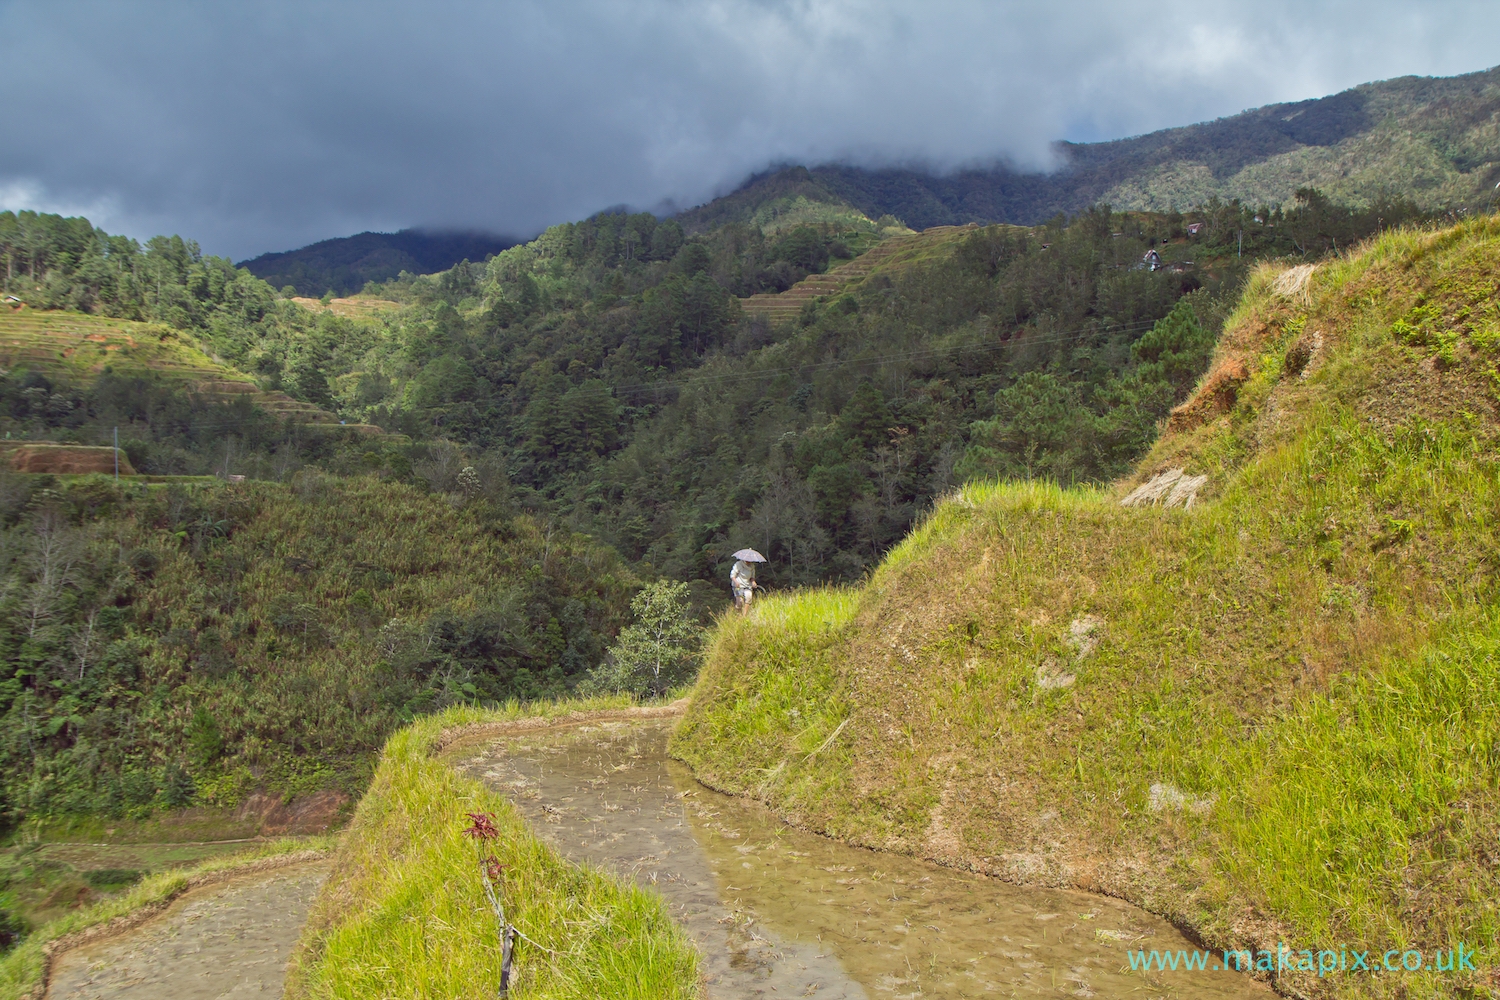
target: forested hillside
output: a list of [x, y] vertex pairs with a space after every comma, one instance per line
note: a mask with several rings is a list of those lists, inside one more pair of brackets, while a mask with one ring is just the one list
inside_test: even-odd
[[[1046, 477], [1069, 483], [1115, 477], [1153, 440], [1157, 425], [1197, 378], [1246, 262], [1276, 255], [1311, 260], [1387, 225], [1422, 217], [1413, 204], [1389, 202], [1352, 212], [1307, 189], [1287, 209], [1215, 204], [1191, 213], [1114, 213], [1100, 209], [1031, 229], [1001, 226], [943, 233], [803, 305], [792, 322], [771, 322], [747, 297], [781, 292], [910, 230], [819, 195], [809, 176], [788, 173], [680, 221], [614, 213], [552, 228], [533, 242], [440, 273], [370, 286], [389, 308], [347, 315], [305, 309], [279, 297], [263, 282], [180, 241], [154, 240], [143, 249], [95, 231], [84, 222], [22, 215], [11, 228], [55, 235], [13, 239], [18, 291], [37, 306], [68, 304], [170, 322], [267, 387], [412, 440], [312, 442], [271, 425], [230, 427], [234, 440], [145, 420], [123, 431], [144, 471], [211, 471], [238, 453], [242, 472], [285, 475], [307, 460], [336, 471], [413, 478], [413, 468], [447, 468], [424, 481], [449, 490], [458, 466], [430, 461], [434, 441], [450, 442], [505, 481], [516, 506], [597, 536], [649, 574], [716, 579], [724, 554], [751, 543], [771, 556], [770, 583], [785, 584], [858, 577], [937, 495], [972, 476]], [[13, 403], [13, 418], [32, 435], [65, 431], [95, 409], [89, 388], [74, 386], [67, 418], [48, 419]]]
[[[422, 438], [444, 436], [504, 467], [518, 503], [600, 537], [648, 573], [717, 579], [726, 553], [751, 543], [771, 556], [770, 579], [779, 585], [859, 576], [935, 496], [971, 476], [1008, 475], [1092, 482], [1116, 476], [1154, 439], [1158, 423], [1196, 380], [1247, 261], [1274, 255], [1310, 260], [1392, 222], [1421, 217], [1409, 203], [1351, 213], [1309, 190], [1285, 210], [1221, 205], [1186, 215], [1092, 212], [1037, 228], [996, 227], [955, 231], [870, 271], [841, 291], [807, 303], [793, 322], [770, 323], [742, 297], [785, 289], [905, 230], [892, 220], [872, 221], [839, 203], [813, 201], [796, 183], [720, 205], [716, 225], [689, 236], [676, 220], [612, 214], [558, 227], [483, 264], [386, 284], [372, 293], [403, 302], [406, 309], [373, 322], [329, 328], [327, 381], [339, 414]], [[266, 339], [234, 355], [251, 370], [274, 370], [275, 343]], [[1153, 247], [1162, 261], [1155, 271], [1141, 263]]]
[[92, 813], [120, 818], [187, 804], [232, 805], [252, 789], [290, 795], [330, 787], [358, 790], [380, 745], [395, 726], [419, 713], [457, 702], [534, 698], [565, 693], [601, 656], [626, 617], [636, 581], [613, 552], [558, 527], [509, 514], [472, 472], [449, 496], [369, 477], [341, 478], [306, 469], [287, 485], [249, 482], [229, 485], [116, 483], [100, 476], [68, 479], [0, 474], [0, 823], [31, 815]]
[[[86, 219], [0, 212], [0, 254], [4, 254], [6, 302], [0, 313], [0, 424], [9, 438], [97, 445], [110, 443], [115, 427], [136, 471], [156, 475], [246, 474], [263, 478], [286, 478], [308, 461], [339, 471], [370, 467], [366, 452], [388, 455], [391, 442], [371, 441], [367, 434], [310, 425], [337, 424], [326, 379], [326, 344], [351, 322], [331, 313], [313, 313], [283, 298], [262, 281], [227, 260], [203, 255], [195, 243], [176, 237], [156, 237], [143, 244], [96, 229]], [[245, 363], [252, 345], [263, 345], [252, 364]], [[402, 455], [397, 464], [409, 472], [410, 460]]]
[[[1102, 482], [1130, 467], [1201, 374], [1248, 265], [1266, 256], [1313, 260], [1391, 223], [1423, 217], [1410, 203], [1349, 211], [1308, 190], [1286, 209], [1217, 204], [1189, 213], [1088, 212], [1039, 227], [968, 227], [915, 234], [894, 218], [873, 219], [791, 177], [726, 199], [711, 222], [614, 213], [556, 227], [489, 260], [371, 286], [366, 296], [308, 308], [180, 238], [134, 242], [58, 216], [0, 215], [9, 317], [59, 317], [74, 339], [51, 355], [28, 346], [0, 378], [0, 427], [15, 440], [103, 443], [116, 425], [130, 463], [144, 473], [248, 475], [249, 483], [157, 485], [29, 476], [4, 478], [3, 705], [4, 807], [11, 818], [50, 811], [137, 814], [190, 801], [226, 803], [248, 788], [357, 787], [373, 749], [396, 722], [437, 704], [564, 693], [601, 660], [641, 579], [721, 580], [731, 551], [751, 543], [772, 559], [762, 578], [771, 587], [860, 577], [942, 493], [975, 476]], [[271, 393], [326, 413], [327, 427], [263, 407]], [[206, 376], [260, 386], [228, 403], [202, 390]], [[384, 428], [366, 434], [331, 421]]]

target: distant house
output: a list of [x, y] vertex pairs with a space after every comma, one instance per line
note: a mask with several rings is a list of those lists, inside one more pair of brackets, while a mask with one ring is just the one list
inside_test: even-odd
[[1204, 227], [1204, 223], [1198, 222], [1200, 223], [1192, 223], [1187, 226], [1187, 232], [1189, 236], [1197, 236]]
[[1154, 248], [1145, 253], [1139, 266], [1154, 272], [1162, 267], [1162, 261], [1158, 253]]

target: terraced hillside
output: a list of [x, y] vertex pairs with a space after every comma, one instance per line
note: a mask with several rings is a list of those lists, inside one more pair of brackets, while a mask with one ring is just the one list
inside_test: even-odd
[[[673, 749], [705, 782], [765, 801], [794, 823], [861, 844], [904, 851], [1011, 880], [1088, 888], [1131, 899], [1191, 929], [1208, 947], [1246, 949], [1259, 958], [1292, 948], [1292, 967], [1265, 966], [1286, 995], [1336, 997], [1495, 997], [1500, 944], [1500, 601], [1493, 572], [1500, 493], [1500, 413], [1493, 372], [1500, 345], [1500, 219], [1490, 217], [1438, 232], [1395, 232], [1323, 266], [1260, 267], [1221, 337], [1214, 364], [1135, 472], [1109, 489], [1062, 489], [1040, 482], [972, 484], [946, 499], [860, 588], [819, 590], [764, 602], [753, 615], [723, 621]], [[1421, 954], [1409, 975], [1317, 974], [1315, 954], [1335, 949]]]
[[740, 301], [746, 315], [761, 315], [776, 323], [795, 319], [806, 305], [828, 297], [852, 291], [878, 269], [896, 267], [952, 250], [957, 238], [972, 230], [974, 226], [936, 226], [917, 233], [891, 236], [856, 258], [822, 273], [810, 275], [783, 292], [756, 294]]
[[[198, 400], [227, 403], [242, 399], [279, 417], [310, 426], [340, 426], [338, 417], [312, 404], [300, 401], [282, 392], [262, 389], [251, 377], [206, 355], [190, 336], [166, 326], [63, 311], [41, 311], [22, 307], [0, 309], [0, 367], [34, 369], [72, 381], [87, 381], [108, 368], [117, 373], [147, 373], [181, 383], [185, 391]], [[365, 433], [378, 434], [380, 429], [370, 425], [347, 425]]]
[[325, 304], [321, 299], [299, 296], [290, 300], [315, 313], [329, 312], [337, 316], [358, 319], [371, 318], [399, 311], [403, 304], [386, 299], [362, 296], [355, 296], [331, 299]]

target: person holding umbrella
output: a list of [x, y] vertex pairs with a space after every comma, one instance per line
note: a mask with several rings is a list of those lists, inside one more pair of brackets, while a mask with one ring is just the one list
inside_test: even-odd
[[753, 549], [745, 548], [734, 553], [733, 557], [736, 561], [731, 569], [730, 578], [736, 608], [743, 613], [748, 613], [754, 590], [760, 586], [755, 582], [755, 563], [763, 563], [767, 561], [763, 555]]

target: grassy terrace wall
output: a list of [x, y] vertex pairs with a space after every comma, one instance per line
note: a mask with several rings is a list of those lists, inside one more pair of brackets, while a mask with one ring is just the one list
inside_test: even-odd
[[362, 800], [335, 859], [333, 869], [312, 912], [288, 979], [288, 998], [492, 998], [499, 981], [502, 954], [495, 920], [485, 904], [474, 843], [463, 835], [467, 812], [491, 811], [502, 836], [490, 848], [504, 865], [505, 900], [510, 920], [535, 941], [562, 954], [550, 957], [525, 942], [518, 944], [519, 977], [511, 994], [519, 998], [639, 998], [643, 1000], [687, 1000], [698, 995], [697, 955], [689, 938], [672, 922], [661, 898], [599, 871], [566, 862], [534, 835], [508, 799], [434, 759], [434, 754], [454, 732], [592, 710], [627, 708], [627, 702], [617, 699], [498, 711], [459, 708], [421, 719], [394, 735], [386, 746], [371, 787]]
[[[766, 601], [752, 616], [724, 622], [673, 748], [708, 784], [763, 799], [798, 824], [862, 844], [903, 851], [1021, 881], [1076, 885], [1129, 898], [1176, 921], [1213, 947], [1423, 949], [1427, 957], [1463, 942], [1478, 955], [1473, 974], [1285, 975], [1282, 984], [1305, 993], [1338, 996], [1487, 996], [1500, 920], [1500, 611], [1494, 590], [1500, 499], [1495, 363], [1500, 347], [1500, 222], [1478, 221], [1439, 233], [1394, 233], [1309, 275], [1270, 267], [1258, 272], [1222, 338], [1217, 364], [1132, 479], [1108, 491], [1062, 490], [1041, 483], [972, 485], [941, 504], [860, 589], [819, 591]], [[1209, 477], [1190, 508], [1121, 507], [1127, 491], [1175, 467]]]

